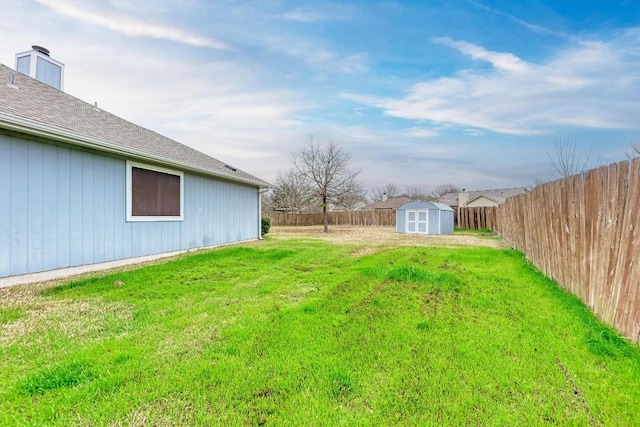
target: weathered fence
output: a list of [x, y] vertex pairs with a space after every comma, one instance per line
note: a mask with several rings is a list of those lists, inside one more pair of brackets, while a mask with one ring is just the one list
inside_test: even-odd
[[[329, 225], [373, 226], [396, 226], [396, 210], [386, 209], [384, 210], [343, 211], [329, 213]], [[292, 214], [269, 212], [263, 216], [270, 218], [272, 226], [302, 226], [323, 225], [323, 220], [322, 213], [297, 214]]]
[[465, 207], [454, 210], [456, 227], [464, 229], [477, 230], [496, 230], [496, 225], [497, 207]]
[[539, 186], [525, 194], [509, 198], [497, 211], [497, 230], [505, 242], [520, 250], [540, 269], [564, 288], [582, 299], [601, 320], [613, 326], [625, 336], [636, 342], [640, 341], [640, 158], [614, 164]]

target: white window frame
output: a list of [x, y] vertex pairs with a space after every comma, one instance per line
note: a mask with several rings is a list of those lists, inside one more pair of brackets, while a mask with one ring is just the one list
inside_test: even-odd
[[[170, 221], [184, 221], [184, 174], [183, 172], [152, 165], [127, 160], [126, 165], [126, 187], [127, 185], [126, 218], [126, 222], [147, 222]], [[132, 199], [133, 195], [132, 178], [132, 167], [154, 171], [167, 174], [179, 176], [180, 180], [180, 216], [133, 216], [132, 211], [133, 206]]]

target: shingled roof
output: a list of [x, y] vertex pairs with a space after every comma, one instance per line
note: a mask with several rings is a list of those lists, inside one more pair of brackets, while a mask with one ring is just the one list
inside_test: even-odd
[[[490, 199], [501, 205], [507, 198], [527, 192], [525, 187], [515, 187], [517, 188], [498, 189], [474, 191], [469, 191], [469, 200], [470, 202], [480, 197], [485, 197]], [[437, 201], [448, 205], [452, 207], [458, 207], [459, 203], [458, 199], [459, 193], [456, 192], [452, 193], [448, 193], [438, 199]]]
[[0, 127], [19, 132], [39, 136], [67, 143], [123, 155], [141, 160], [151, 161], [263, 188], [270, 186], [267, 182], [169, 138], [125, 120], [61, 91], [0, 64]]
[[403, 204], [412, 200], [408, 197], [400, 196], [398, 197], [393, 197], [386, 199], [388, 200], [374, 202], [365, 206], [361, 208], [361, 210], [382, 209], [396, 209]]

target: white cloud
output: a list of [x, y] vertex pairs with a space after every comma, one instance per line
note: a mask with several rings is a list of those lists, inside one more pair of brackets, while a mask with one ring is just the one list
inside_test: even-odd
[[295, 21], [305, 23], [311, 23], [325, 21], [338, 21], [348, 19], [352, 12], [348, 5], [340, 4], [326, 4], [324, 5], [316, 5], [312, 8], [308, 7], [297, 7], [283, 14], [282, 18], [289, 21]]
[[467, 42], [461, 41], [454, 41], [448, 37], [441, 37], [432, 39], [433, 42], [443, 44], [455, 48], [474, 59], [490, 62], [497, 70], [512, 71], [525, 71], [527, 68], [527, 64], [519, 58], [512, 54], [508, 53], [493, 52]]
[[637, 71], [640, 65], [640, 56], [634, 43], [637, 33], [632, 31], [611, 42], [582, 42], [559, 50], [556, 55], [540, 63], [527, 62], [509, 53], [493, 52], [467, 42], [441, 38], [435, 41], [456, 49], [473, 59], [487, 61], [493, 65], [489, 70], [483, 68], [460, 70], [452, 76], [439, 78], [414, 84], [401, 99], [348, 93], [347, 98], [380, 108], [389, 116], [413, 120], [426, 121], [432, 124], [481, 129], [512, 135], [533, 135], [554, 132], [561, 126], [608, 129], [639, 129], [640, 125], [637, 118], [640, 114], [640, 76]]
[[405, 129], [404, 134], [411, 137], [418, 138], [432, 137], [437, 135], [437, 132], [435, 130], [421, 127], [412, 127]]
[[283, 17], [286, 21], [287, 20], [302, 22], [314, 22], [327, 20], [329, 18], [323, 14], [314, 11], [310, 11], [301, 9], [295, 9], [284, 14]]
[[91, 24], [96, 25], [133, 37], [147, 37], [159, 39], [164, 39], [195, 46], [229, 50], [230, 48], [226, 43], [208, 38], [195, 35], [174, 27], [149, 23], [125, 14], [102, 10], [98, 12], [91, 10], [86, 6], [79, 5], [75, 2], [66, 0], [34, 0], [59, 14]]

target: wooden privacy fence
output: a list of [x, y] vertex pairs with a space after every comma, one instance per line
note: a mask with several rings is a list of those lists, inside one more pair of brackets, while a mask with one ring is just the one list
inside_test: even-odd
[[[343, 211], [339, 212], [329, 212], [329, 225], [373, 226], [396, 226], [396, 210], [386, 209], [384, 210]], [[270, 218], [272, 226], [302, 226], [323, 225], [323, 218], [322, 213], [296, 214], [292, 214], [269, 212], [263, 216]]]
[[456, 227], [464, 229], [477, 230], [496, 230], [496, 225], [497, 207], [465, 207], [454, 210]]
[[497, 209], [497, 230], [505, 242], [523, 252], [537, 267], [567, 290], [582, 299], [600, 319], [611, 325], [632, 341], [640, 342], [640, 158], [603, 167], [537, 187], [528, 193], [510, 198]]

